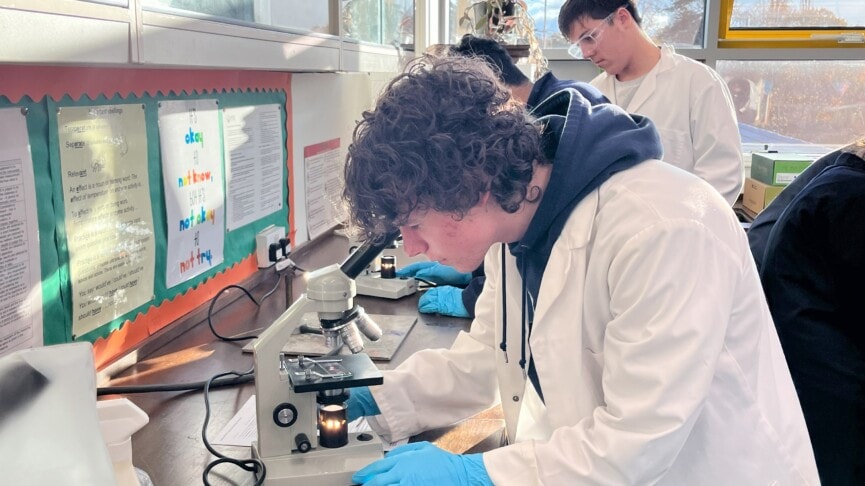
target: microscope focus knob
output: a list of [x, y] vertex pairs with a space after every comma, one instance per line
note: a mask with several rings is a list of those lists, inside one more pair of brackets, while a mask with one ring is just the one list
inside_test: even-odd
[[295, 441], [298, 452], [304, 453], [308, 452], [312, 449], [311, 443], [305, 433], [300, 433], [295, 436]]
[[298, 414], [296, 407], [289, 403], [283, 403], [275, 407], [273, 414], [274, 423], [281, 427], [289, 427], [296, 422]]

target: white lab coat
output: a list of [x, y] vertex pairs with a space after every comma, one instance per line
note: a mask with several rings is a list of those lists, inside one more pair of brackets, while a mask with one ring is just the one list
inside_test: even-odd
[[419, 351], [395, 370], [385, 372], [384, 385], [371, 389], [382, 414], [369, 421], [379, 433], [392, 440], [453, 423], [501, 401], [512, 444], [483, 454], [485, 466], [496, 485], [660, 484], [681, 485], [815, 485], [819, 482], [805, 423], [763, 294], [745, 236], [731, 210], [706, 183], [667, 164], [652, 160], [613, 176], [578, 204], [554, 245], [540, 287], [530, 344], [546, 404], [541, 403], [519, 366], [521, 283], [514, 259], [507, 251], [507, 359], [499, 347], [502, 332], [501, 245], [492, 247], [485, 262], [487, 277], [470, 333], [461, 333], [450, 350]]
[[590, 82], [608, 98], [628, 111], [649, 117], [659, 131], [664, 151], [663, 160], [698, 176], [718, 190], [731, 206], [737, 200], [743, 185], [743, 166], [741, 142], [734, 106], [727, 85], [716, 72], [703, 64], [678, 54], [670, 47], [661, 47], [661, 59], [644, 78], [628, 105], [624, 106], [617, 102], [614, 87], [614, 77], [603, 72]]

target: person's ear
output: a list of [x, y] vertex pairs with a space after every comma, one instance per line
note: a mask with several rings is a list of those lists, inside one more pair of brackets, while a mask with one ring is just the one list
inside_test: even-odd
[[629, 11], [625, 8], [619, 8], [616, 12], [614, 19], [614, 24], [617, 18], [619, 23], [623, 28], [627, 28], [635, 23]]

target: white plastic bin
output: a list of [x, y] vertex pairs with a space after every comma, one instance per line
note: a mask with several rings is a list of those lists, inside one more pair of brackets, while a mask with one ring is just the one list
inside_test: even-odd
[[108, 449], [113, 465], [118, 486], [146, 486], [140, 481], [132, 462], [132, 435], [149, 422], [149, 416], [127, 398], [97, 401], [97, 408], [102, 436]]

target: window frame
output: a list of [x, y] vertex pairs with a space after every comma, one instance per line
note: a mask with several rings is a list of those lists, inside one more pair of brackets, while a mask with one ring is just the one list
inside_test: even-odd
[[[858, 27], [842, 28], [838, 27], [805, 29], [787, 28], [732, 28], [731, 23], [734, 0], [718, 0], [720, 13], [718, 20], [718, 47], [723, 48], [811, 49], [852, 49], [865, 47], [865, 28]], [[842, 42], [839, 37], [846, 35], [860, 36], [862, 40], [858, 42]], [[828, 39], [835, 35], [840, 39]], [[814, 38], [815, 34], [825, 38]]]

